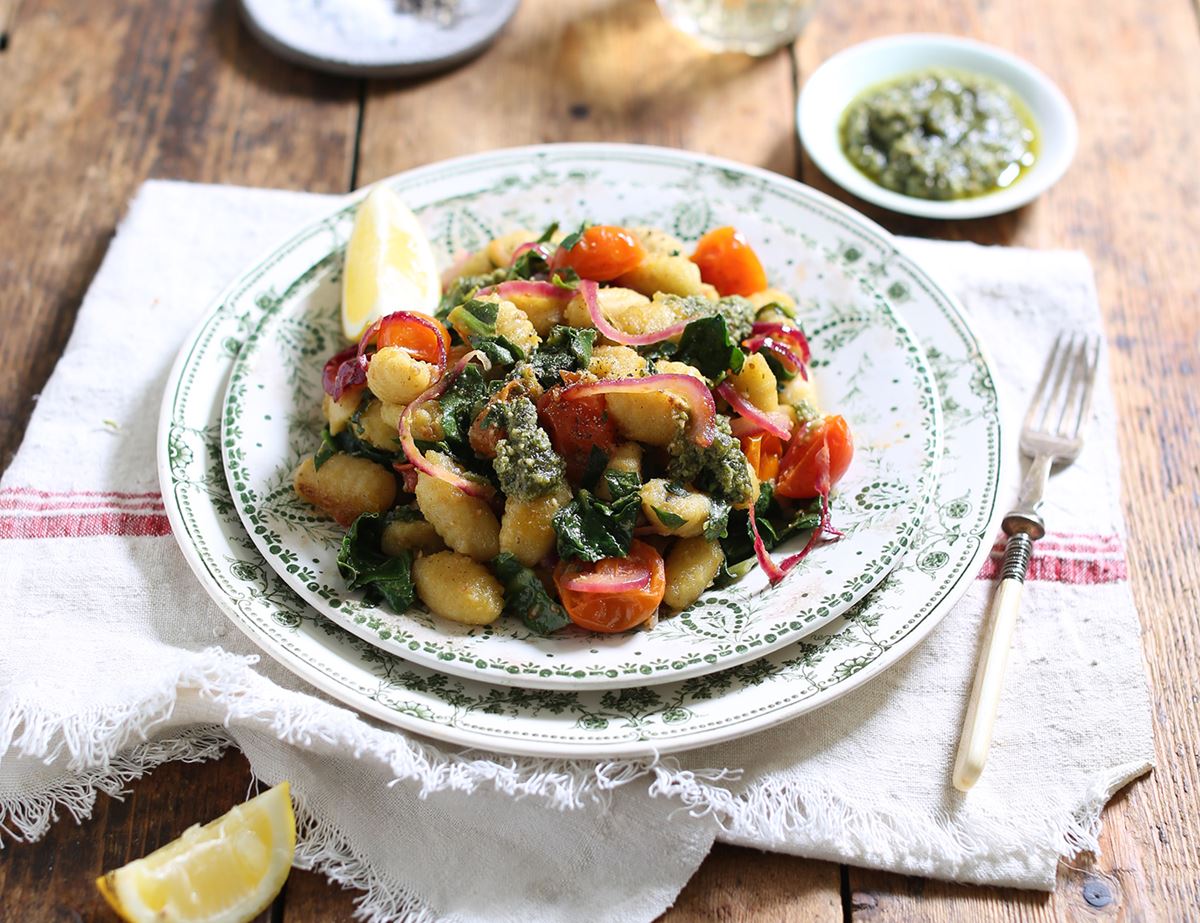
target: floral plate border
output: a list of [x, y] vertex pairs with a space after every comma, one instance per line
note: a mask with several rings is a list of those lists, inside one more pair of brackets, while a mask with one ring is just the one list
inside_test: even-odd
[[[934, 487], [941, 452], [940, 409], [924, 354], [902, 318], [854, 267], [838, 262], [829, 247], [838, 228], [785, 180], [764, 181], [693, 163], [590, 155], [550, 163], [536, 156], [521, 162], [492, 158], [450, 182], [405, 175], [386, 181], [411, 204], [428, 228], [442, 227], [433, 244], [446, 264], [463, 241], [443, 229], [469, 225], [485, 238], [511, 228], [505, 216], [515, 203], [525, 210], [522, 225], [537, 227], [557, 218], [580, 221], [578, 201], [597, 216], [634, 224], [669, 225], [687, 241], [700, 222], [759, 221], [754, 238], [774, 278], [794, 283], [803, 294], [798, 308], [814, 346], [825, 402], [850, 419], [858, 445], [855, 462], [835, 497], [835, 522], [845, 537], [822, 547], [778, 585], [770, 586], [760, 569], [727, 587], [711, 589], [684, 612], [661, 621], [654, 631], [603, 635], [572, 629], [541, 638], [511, 617], [486, 626], [463, 626], [431, 616], [421, 605], [401, 614], [369, 604], [361, 591], [348, 591], [335, 566], [343, 530], [297, 499], [291, 488], [292, 473], [303, 456], [319, 443], [321, 368], [327, 353], [340, 346], [341, 246], [330, 246], [328, 231], [346, 239], [358, 201], [292, 239], [284, 256], [269, 269], [247, 271], [248, 287], [234, 300], [268, 305], [263, 319], [238, 353], [227, 392], [222, 429], [224, 460], [236, 507], [259, 550], [288, 585], [319, 612], [386, 651], [444, 672], [495, 683], [559, 689], [614, 688], [672, 681], [731, 667], [793, 642], [846, 612], [897, 564], [907, 549]], [[784, 556], [802, 546], [802, 536], [776, 552]], [[620, 200], [631, 191], [638, 193], [635, 207]]]
[[[493, 686], [448, 676], [388, 655], [339, 628], [303, 604], [264, 562], [238, 521], [221, 469], [219, 437], [221, 398], [235, 354], [261, 317], [262, 306], [235, 314], [222, 297], [183, 350], [170, 377], [160, 418], [159, 467], [168, 516], [186, 558], [217, 603], [252, 640], [298, 675], [334, 697], [381, 720], [454, 743], [516, 753], [583, 758], [644, 755], [698, 747], [759, 730], [825, 704], [880, 673], [915, 646], [965, 590], [992, 543], [1003, 442], [993, 376], [978, 339], [952, 298], [898, 250], [891, 236], [835, 201], [796, 185], [846, 229], [834, 253], [843, 264], [857, 267], [904, 306], [924, 344], [941, 393], [947, 421], [943, 471], [930, 515], [900, 567], [845, 616], [806, 639], [753, 662], [702, 677], [648, 688], [578, 693]], [[565, 145], [498, 152], [482, 156], [577, 156], [589, 152], [686, 159], [723, 169], [766, 176], [761, 172], [707, 157], [651, 148], [599, 145]]]

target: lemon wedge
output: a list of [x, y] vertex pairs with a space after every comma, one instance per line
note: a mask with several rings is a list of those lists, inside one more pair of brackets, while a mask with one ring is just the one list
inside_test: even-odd
[[368, 195], [358, 210], [353, 230], [347, 247], [344, 267], [341, 317], [344, 335], [350, 340], [358, 339], [369, 324], [380, 317], [401, 310], [432, 314], [437, 307], [441, 292], [439, 275], [432, 250], [416, 216], [391, 189], [380, 185]]
[[288, 783], [283, 782], [204, 826], [192, 825], [175, 841], [96, 880], [97, 888], [122, 919], [133, 923], [152, 921], [159, 923], [245, 923], [267, 908], [282, 888], [290, 870], [296, 842], [295, 822]]

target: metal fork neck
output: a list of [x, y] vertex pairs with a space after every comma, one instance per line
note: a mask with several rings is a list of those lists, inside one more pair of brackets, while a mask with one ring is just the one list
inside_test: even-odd
[[1042, 538], [1045, 533], [1044, 523], [1039, 514], [1043, 496], [1053, 462], [1053, 455], [1042, 454], [1034, 457], [1025, 475], [1020, 488], [1017, 505], [1002, 521], [1002, 528], [1007, 535], [1025, 534], [1036, 540]]

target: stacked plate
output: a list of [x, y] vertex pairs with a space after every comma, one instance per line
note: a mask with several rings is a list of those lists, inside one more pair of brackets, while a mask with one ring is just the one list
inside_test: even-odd
[[953, 299], [901, 252], [886, 231], [817, 192], [773, 174], [685, 152], [617, 145], [557, 145], [502, 151], [425, 167], [385, 181], [418, 213], [442, 262], [512, 228], [594, 220], [661, 227], [689, 242], [719, 224], [736, 224], [753, 242], [774, 284], [796, 294], [825, 407], [848, 417], [858, 453], [834, 500], [835, 521], [846, 537], [823, 545], [774, 588], [757, 569], [733, 586], [709, 591], [693, 606], [648, 631], [603, 636], [575, 630], [542, 639], [510, 617], [484, 628], [451, 624], [422, 610], [393, 613], [346, 589], [334, 565], [343, 530], [294, 497], [290, 473], [320, 441], [321, 365], [340, 345], [340, 263], [360, 198], [300, 233], [243, 275], [220, 297], [183, 349], [169, 381], [160, 422], [159, 465], [166, 507], [182, 551], [210, 594], [254, 643], [311, 684], [368, 715], [430, 737], [503, 752], [581, 758], [660, 753], [697, 747], [756, 731], [821, 706], [886, 670], [922, 639], [963, 592], [990, 548], [1002, 446], [994, 377], [971, 326]]

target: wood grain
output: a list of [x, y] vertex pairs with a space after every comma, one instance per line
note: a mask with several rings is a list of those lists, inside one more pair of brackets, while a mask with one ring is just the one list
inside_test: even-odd
[[344, 192], [351, 176], [358, 107], [358, 84], [318, 78], [264, 54], [238, 24], [230, 3], [189, 0], [88, 0], [23, 0], [8, 48], [0, 54], [0, 212], [4, 229], [0, 273], [5, 329], [0, 341], [0, 469], [8, 465], [32, 407], [30, 400], [48, 376], [70, 332], [77, 307], [130, 196], [146, 176]]
[[1194, 794], [1198, 783], [1196, 691], [1200, 682], [1195, 652], [1200, 645], [1196, 600], [1200, 592], [1200, 568], [1194, 552], [1200, 541], [1200, 440], [1196, 431], [1200, 276], [1200, 186], [1195, 165], [1200, 117], [1200, 38], [1193, 4], [1174, 1], [1045, 4], [1031, 0], [950, 5], [865, 2], [826, 5], [796, 50], [801, 80], [832, 52], [873, 35], [910, 31], [955, 32], [990, 41], [1024, 56], [1047, 72], [1071, 98], [1081, 125], [1080, 153], [1065, 180], [1034, 204], [1000, 219], [942, 224], [883, 213], [840, 192], [805, 159], [802, 179], [860, 208], [895, 232], [1027, 246], [1081, 248], [1092, 259], [1109, 338], [1112, 381], [1117, 400], [1132, 583], [1142, 620], [1155, 713], [1159, 770], [1133, 786], [1106, 811], [1102, 859], [1085, 856], [1060, 869], [1058, 891], [1050, 898], [1033, 898], [1010, 891], [971, 889], [851, 869], [853, 917], [869, 921], [948, 920], [1196, 919], [1200, 916], [1199, 845], [1193, 835], [1200, 810]]
[[503, 147], [544, 142], [606, 140], [668, 145], [721, 155], [795, 175], [794, 90], [791, 62], [784, 50], [762, 60], [733, 55], [712, 56], [674, 35], [650, 0], [578, 0], [569, 4], [546, 0], [524, 0], [508, 29], [485, 55], [470, 66], [415, 84], [373, 82], [366, 97], [358, 179], [361, 184], [430, 161]]

